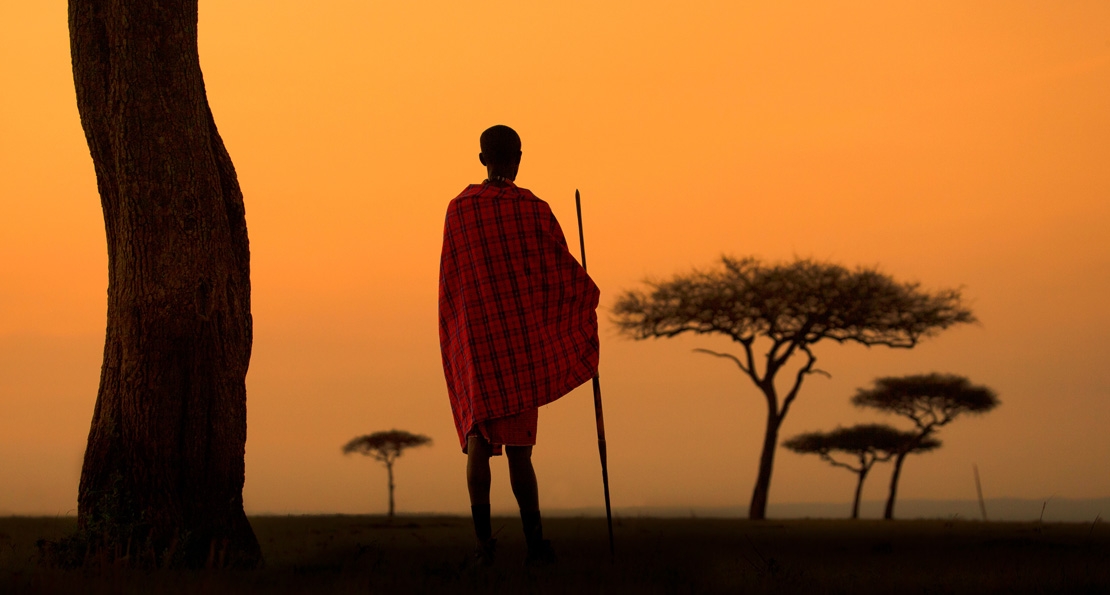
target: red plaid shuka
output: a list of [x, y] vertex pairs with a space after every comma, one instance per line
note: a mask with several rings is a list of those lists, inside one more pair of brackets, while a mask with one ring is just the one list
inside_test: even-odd
[[479, 422], [534, 409], [558, 399], [596, 374], [599, 356], [596, 310], [601, 292], [569, 251], [563, 233], [549, 206], [524, 188], [484, 184], [469, 186], [449, 204], [445, 221], [439, 285], [440, 340], [444, 372], [456, 427], [464, 449], [467, 433]]

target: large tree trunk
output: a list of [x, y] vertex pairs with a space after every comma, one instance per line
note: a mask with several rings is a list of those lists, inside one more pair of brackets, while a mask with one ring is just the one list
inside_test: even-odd
[[775, 452], [780, 421], [774, 410], [774, 405], [769, 405], [769, 409], [764, 440], [756, 483], [754, 488], [749, 511], [749, 520], [761, 520], [766, 518], [766, 508], [768, 499]]
[[884, 511], [884, 520], [893, 520], [894, 506], [901, 469], [905, 459], [909, 451], [899, 453], [896, 457], [892, 474], [888, 497]]
[[[251, 565], [260, 561], [260, 551], [242, 505], [246, 427], [245, 379], [252, 343], [248, 243], [242, 197], [232, 163], [217, 132], [206, 98], [197, 49], [197, 0], [69, 0], [69, 19], [72, 62], [78, 108], [93, 161], [104, 215], [109, 259], [107, 326], [102, 374], [79, 486], [78, 509], [80, 527], [101, 547], [130, 547], [132, 558], [149, 555], [157, 563], [205, 564]], [[175, 552], [174, 561], [158, 557], [162, 552]]]

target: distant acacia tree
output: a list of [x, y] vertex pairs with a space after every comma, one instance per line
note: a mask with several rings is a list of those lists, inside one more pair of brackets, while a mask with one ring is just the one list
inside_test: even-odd
[[[915, 443], [911, 452], [924, 452], [938, 448], [941, 444], [939, 440], [928, 438], [915, 442], [917, 436], [916, 432], [901, 431], [887, 425], [875, 424], [862, 424], [846, 428], [838, 428], [828, 433], [818, 432], [803, 433], [784, 442], [783, 446], [800, 454], [816, 454], [830, 464], [853, 471], [858, 479], [853, 502], [851, 518], [857, 520], [863, 484], [874, 463], [887, 461], [899, 453], [910, 452], [908, 444]], [[840, 452], [857, 457], [857, 466], [833, 458], [833, 452]]]
[[388, 482], [389, 504], [388, 515], [391, 520], [394, 516], [394, 489], [393, 464], [405, 449], [431, 444], [432, 440], [427, 436], [394, 429], [389, 431], [382, 431], [357, 437], [349, 441], [342, 449], [345, 454], [357, 453], [369, 456], [385, 464], [388, 474]]
[[859, 390], [852, 400], [853, 404], [903, 416], [911, 420], [916, 425], [915, 438], [896, 454], [889, 493], [884, 512], [884, 519], [892, 519], [899, 478], [904, 460], [918, 445], [926, 443], [937, 430], [962, 415], [984, 413], [996, 407], [999, 403], [996, 393], [987, 387], [972, 385], [967, 378], [956, 375], [934, 373], [901, 377], [886, 377], [875, 380], [872, 388]]
[[[763, 394], [767, 407], [766, 430], [748, 517], [756, 520], [765, 517], [778, 432], [807, 375], [824, 372], [814, 368], [817, 358], [810, 347], [824, 340], [911, 349], [921, 340], [951, 326], [976, 321], [956, 288], [927, 292], [915, 283], [901, 283], [874, 269], [862, 268], [851, 270], [839, 265], [800, 259], [788, 263], [767, 265], [754, 258], [737, 259], [723, 256], [719, 268], [694, 271], [663, 282], [646, 281], [650, 291], [628, 291], [619, 297], [613, 309], [614, 322], [623, 334], [637, 340], [674, 336], [685, 333], [725, 335], [743, 347], [740, 356], [700, 349], [704, 353], [732, 360]], [[785, 394], [781, 396], [775, 378], [793, 357], [800, 354], [805, 360], [791, 375]], [[770, 343], [762, 357], [756, 354], [756, 340]]]

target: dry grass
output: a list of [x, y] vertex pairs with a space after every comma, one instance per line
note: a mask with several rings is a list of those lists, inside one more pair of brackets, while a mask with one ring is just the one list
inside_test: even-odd
[[346, 516], [252, 517], [268, 565], [255, 571], [139, 571], [103, 564], [92, 570], [60, 570], [39, 567], [34, 541], [61, 537], [75, 528], [73, 519], [0, 518], [0, 593], [575, 593], [1042, 593], [1047, 592], [1110, 593], [1110, 528], [1106, 525], [916, 521], [857, 521], [805, 520], [750, 522], [742, 520], [633, 518], [616, 520], [617, 559], [609, 561], [604, 521], [593, 518], [545, 519], [546, 534], [554, 541], [560, 557], [558, 564], [544, 569], [523, 569], [524, 550], [518, 518], [494, 518], [500, 544], [497, 563], [490, 569], [468, 563], [473, 550], [470, 520], [457, 517], [402, 517], [391, 523], [380, 517]]

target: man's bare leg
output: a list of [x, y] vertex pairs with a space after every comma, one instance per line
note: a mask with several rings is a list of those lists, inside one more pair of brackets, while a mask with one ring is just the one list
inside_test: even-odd
[[538, 494], [538, 487], [535, 473], [531, 458], [533, 446], [506, 446], [505, 451], [508, 459], [510, 483], [521, 511], [539, 511]]
[[466, 471], [468, 489], [472, 506], [488, 506], [490, 502], [491, 474], [490, 469], [490, 458], [492, 454], [492, 447], [486, 440], [479, 435], [473, 434], [468, 436], [467, 449], [468, 458]]
[[489, 565], [493, 562], [494, 544], [491, 533], [490, 500], [491, 475], [489, 462], [492, 454], [492, 448], [489, 443], [479, 435], [469, 435], [467, 445], [467, 484], [471, 502], [472, 514], [478, 545], [478, 555], [482, 564]]
[[511, 486], [518, 503], [524, 532], [528, 548], [527, 564], [547, 564], [555, 561], [555, 555], [549, 541], [544, 540], [538, 498], [538, 486], [534, 469], [531, 459], [532, 446], [506, 446], [505, 449], [508, 460]]

